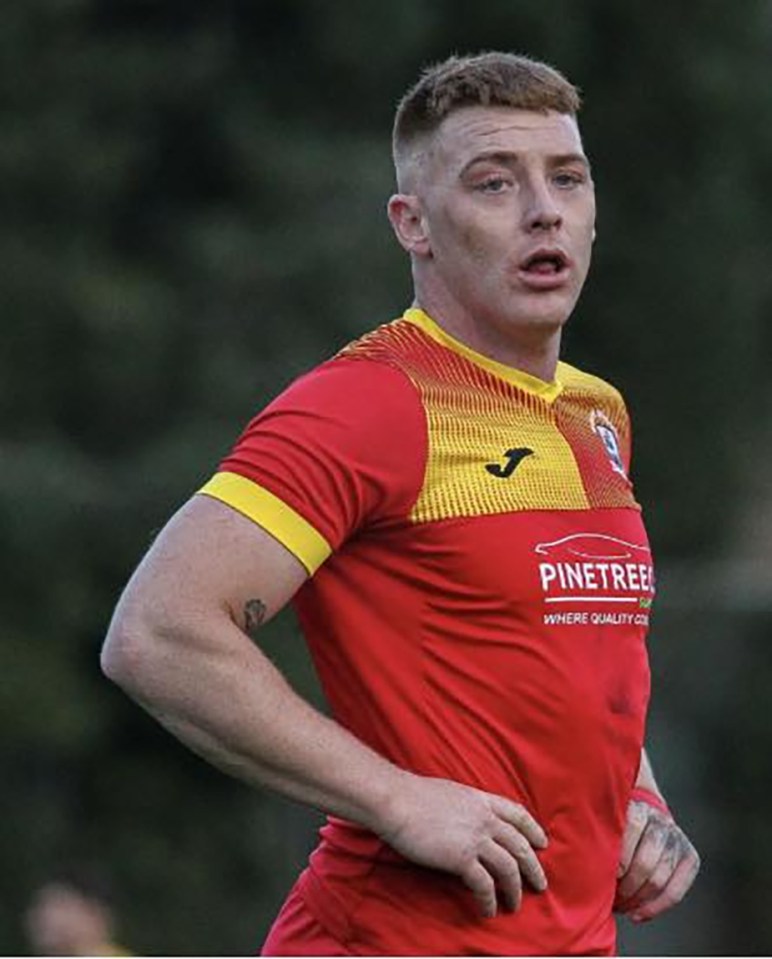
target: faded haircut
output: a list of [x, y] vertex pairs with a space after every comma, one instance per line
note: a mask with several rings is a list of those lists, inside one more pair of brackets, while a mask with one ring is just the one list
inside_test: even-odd
[[472, 106], [500, 106], [545, 113], [549, 110], [576, 117], [581, 105], [580, 92], [555, 68], [526, 56], [500, 52], [486, 52], [476, 55], [460, 57], [453, 56], [424, 70], [416, 84], [407, 92], [398, 105], [394, 122], [392, 143], [394, 163], [399, 175], [419, 153], [422, 145], [439, 127], [445, 118], [457, 109]]

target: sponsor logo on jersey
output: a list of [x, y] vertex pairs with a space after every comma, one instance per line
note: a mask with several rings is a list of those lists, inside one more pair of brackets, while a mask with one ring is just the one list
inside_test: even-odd
[[545, 602], [552, 610], [545, 614], [545, 623], [569, 625], [630, 625], [648, 625], [648, 613], [655, 590], [654, 576], [649, 545], [632, 543], [610, 535], [597, 533], [576, 533], [554, 541], [536, 544], [534, 551], [539, 558], [538, 565], [539, 580]]
[[600, 439], [614, 471], [627, 478], [622, 459], [617, 430], [607, 416], [600, 410], [595, 409], [590, 415], [591, 428]]

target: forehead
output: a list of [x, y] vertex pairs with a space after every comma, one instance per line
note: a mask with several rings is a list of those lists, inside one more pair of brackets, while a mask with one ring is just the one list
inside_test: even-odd
[[519, 155], [545, 158], [583, 152], [578, 124], [573, 116], [552, 111], [544, 113], [503, 107], [473, 107], [460, 108], [444, 119], [434, 136], [431, 151], [432, 159], [452, 169], [464, 167], [478, 155], [497, 153], [514, 153]]

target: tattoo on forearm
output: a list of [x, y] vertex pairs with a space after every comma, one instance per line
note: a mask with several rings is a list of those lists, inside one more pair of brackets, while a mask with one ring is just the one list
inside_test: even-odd
[[244, 617], [245, 623], [244, 630], [249, 637], [256, 641], [258, 632], [265, 619], [267, 611], [266, 605], [259, 599], [249, 599], [244, 606]]

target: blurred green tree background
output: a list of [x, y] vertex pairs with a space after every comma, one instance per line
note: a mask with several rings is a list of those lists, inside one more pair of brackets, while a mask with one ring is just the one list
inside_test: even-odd
[[[120, 889], [122, 939], [145, 954], [236, 954], [254, 951], [313, 842], [318, 816], [229, 780], [189, 755], [99, 675], [98, 650], [119, 591], [158, 527], [207, 477], [249, 417], [289, 381], [363, 331], [400, 313], [410, 298], [408, 263], [390, 235], [383, 208], [392, 186], [388, 141], [394, 105], [422, 65], [454, 53], [496, 48], [526, 52], [554, 63], [584, 89], [583, 131], [598, 187], [599, 234], [592, 277], [567, 334], [566, 358], [615, 382], [626, 393], [636, 427], [636, 481], [660, 564], [661, 601], [651, 644], [655, 680], [651, 750], [673, 805], [705, 856], [704, 877], [681, 911], [645, 929], [623, 931], [627, 952], [770, 953], [772, 829], [767, 812], [772, 732], [767, 712], [770, 678], [772, 499], [769, 480], [772, 407], [767, 372], [771, 350], [772, 3], [768, 0], [686, 2], [490, 0], [484, 5], [451, 0], [265, 0], [207, 3], [196, 0], [33, 0], [5, 6], [0, 41], [4, 123], [0, 140], [2, 348], [0, 352], [0, 517], [2, 617], [0, 731], [0, 951], [26, 950], [20, 919], [32, 889], [62, 857], [85, 856], [106, 864]], [[267, 628], [267, 647], [300, 690], [320, 701], [299, 635], [289, 614]]]

